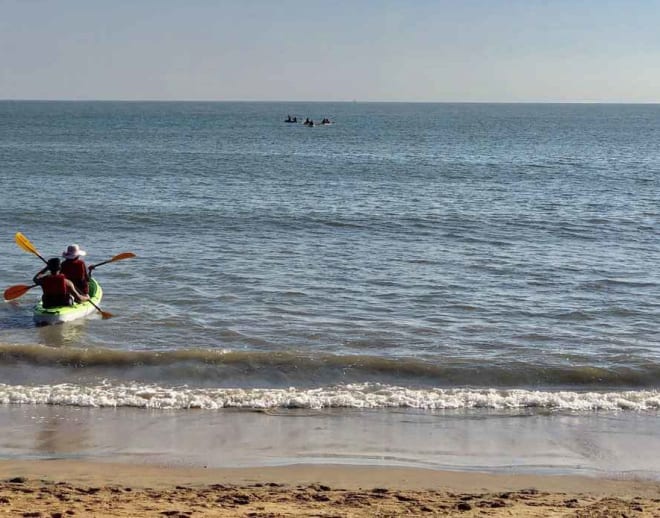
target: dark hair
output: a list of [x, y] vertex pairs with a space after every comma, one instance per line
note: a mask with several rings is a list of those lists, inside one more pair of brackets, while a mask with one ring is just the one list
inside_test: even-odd
[[52, 258], [47, 261], [47, 266], [48, 270], [52, 273], [55, 273], [59, 271], [61, 267], [61, 262], [59, 258], [55, 257], [56, 258]]

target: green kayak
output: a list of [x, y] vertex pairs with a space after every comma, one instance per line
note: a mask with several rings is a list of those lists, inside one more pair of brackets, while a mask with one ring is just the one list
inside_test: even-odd
[[85, 317], [97, 311], [92, 302], [97, 305], [101, 302], [103, 292], [100, 286], [96, 280], [92, 278], [89, 282], [89, 293], [91, 302], [87, 301], [69, 306], [61, 306], [45, 309], [41, 301], [35, 305], [33, 311], [34, 321], [38, 324], [54, 324], [66, 322]]

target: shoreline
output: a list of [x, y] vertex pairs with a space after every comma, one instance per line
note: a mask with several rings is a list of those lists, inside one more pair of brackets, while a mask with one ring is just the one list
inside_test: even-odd
[[656, 416], [631, 414], [519, 414], [482, 412], [436, 413], [284, 410], [275, 414], [252, 411], [149, 411], [127, 408], [87, 408], [46, 405], [0, 405], [0, 515], [46, 517], [90, 516], [103, 517], [168, 516], [182, 518], [213, 516], [263, 518], [286, 516], [354, 517], [389, 516], [519, 516], [523, 517], [584, 516], [660, 516], [659, 442]]
[[130, 408], [96, 408], [49, 405], [0, 405], [0, 459], [67, 459], [194, 468], [241, 468], [298, 465], [348, 465], [430, 469], [435, 471], [478, 472], [530, 475], [583, 475], [603, 478], [660, 480], [660, 438], [655, 414], [617, 413], [535, 413], [471, 411], [425, 412], [283, 409], [276, 412], [225, 410], [212, 411], [184, 410], [171, 411]]
[[657, 516], [660, 511], [660, 482], [606, 479], [572, 476], [514, 475], [456, 472], [376, 466], [296, 465], [276, 467], [240, 468], [186, 468], [171, 466], [95, 462], [86, 460], [0, 460], [0, 513], [23, 516], [54, 517], [89, 515], [98, 516], [241, 516], [252, 517], [305, 516], [350, 517], [414, 515], [439, 516], [565, 516], [569, 513], [581, 516]]

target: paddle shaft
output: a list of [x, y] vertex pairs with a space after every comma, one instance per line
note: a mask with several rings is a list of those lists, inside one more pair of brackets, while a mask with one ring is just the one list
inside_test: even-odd
[[103, 319], [111, 318], [113, 316], [111, 313], [104, 311], [96, 304], [90, 299], [87, 301], [102, 314]]
[[125, 253], [121, 253], [114, 256], [110, 259], [96, 264], [90, 267], [94, 269], [102, 265], [117, 261], [131, 258], [135, 257], [135, 254], [131, 252], [123, 252]]
[[96, 268], [102, 265], [112, 262], [112, 259], [108, 260], [98, 263], [92, 266], [95, 268]]

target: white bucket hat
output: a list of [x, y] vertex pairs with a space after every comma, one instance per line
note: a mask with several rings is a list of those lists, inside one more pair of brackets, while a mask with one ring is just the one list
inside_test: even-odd
[[72, 244], [67, 246], [67, 249], [62, 253], [62, 257], [66, 259], [75, 259], [76, 257], [83, 256], [87, 255], [87, 252], [81, 249], [78, 244]]

